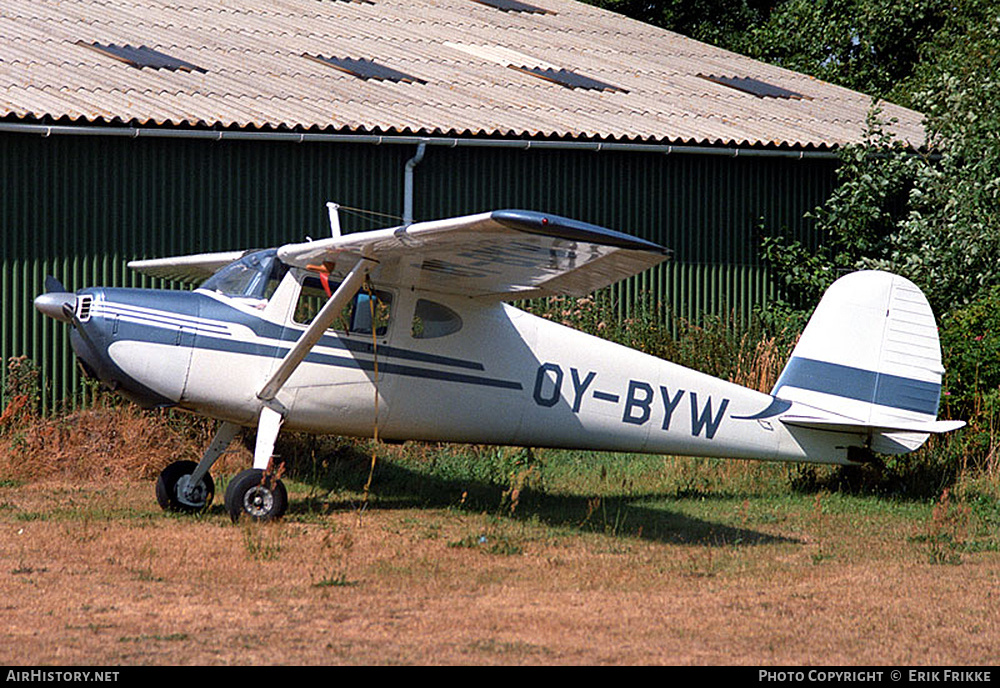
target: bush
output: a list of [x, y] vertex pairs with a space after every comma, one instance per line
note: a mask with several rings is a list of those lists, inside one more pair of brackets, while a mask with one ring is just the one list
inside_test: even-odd
[[611, 289], [606, 289], [593, 295], [579, 298], [559, 296], [533, 300], [520, 305], [529, 312], [580, 331], [662, 358], [668, 358], [672, 343], [669, 328], [665, 327], [667, 316], [665, 309], [648, 296], [641, 296], [633, 303], [626, 304], [615, 297]]
[[1000, 287], [993, 287], [983, 293], [970, 304], [951, 313], [943, 319], [940, 333], [945, 370], [943, 405], [945, 412], [952, 417], [974, 420], [979, 414], [988, 413], [996, 405], [1000, 391]]
[[33, 361], [25, 356], [8, 358], [7, 367], [7, 374], [4, 381], [3, 397], [6, 404], [0, 417], [0, 434], [29, 422], [37, 416], [41, 398], [40, 373]]
[[802, 313], [788, 309], [753, 313], [746, 326], [740, 313], [732, 312], [727, 316], [708, 315], [699, 323], [677, 319], [673, 323], [677, 335], [672, 337], [669, 312], [649, 296], [637, 298], [627, 309], [607, 291], [584, 298], [556, 297], [531, 301], [525, 308], [535, 314], [602, 338], [710, 375], [766, 392], [770, 391], [788, 358], [807, 319]]

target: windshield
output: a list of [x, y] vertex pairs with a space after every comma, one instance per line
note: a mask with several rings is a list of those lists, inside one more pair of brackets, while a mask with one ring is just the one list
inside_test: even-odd
[[276, 257], [277, 250], [272, 248], [248, 254], [221, 269], [202, 284], [201, 288], [232, 296], [264, 299], [269, 297], [287, 269]]

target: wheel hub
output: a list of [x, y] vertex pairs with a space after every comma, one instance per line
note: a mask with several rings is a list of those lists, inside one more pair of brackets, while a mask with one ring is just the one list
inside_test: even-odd
[[271, 490], [261, 486], [249, 489], [244, 496], [243, 503], [244, 511], [255, 518], [266, 516], [270, 513], [274, 505], [274, 497]]
[[195, 485], [190, 482], [190, 475], [184, 475], [179, 478], [176, 485], [176, 496], [179, 502], [190, 507], [200, 508], [206, 505], [206, 491], [204, 483], [200, 481]]

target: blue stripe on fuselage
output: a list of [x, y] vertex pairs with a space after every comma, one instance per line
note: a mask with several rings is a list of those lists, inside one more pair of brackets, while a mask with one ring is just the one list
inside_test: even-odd
[[[481, 377], [450, 371], [442, 371], [388, 362], [379, 361], [378, 370], [383, 373], [500, 388], [521, 390], [522, 386], [520, 382]], [[194, 348], [269, 357], [282, 357], [291, 348], [208, 337], [198, 337]], [[375, 369], [375, 361], [314, 352], [306, 355], [305, 362], [371, 371]], [[383, 349], [379, 347], [377, 355], [381, 358]]]
[[[293, 343], [301, 336], [303, 330], [289, 328], [258, 318], [206, 296], [201, 296], [206, 301], [202, 303], [201, 317], [216, 321], [229, 322], [246, 326], [258, 336]], [[485, 370], [484, 366], [478, 362], [387, 346], [379, 346], [379, 357], [396, 358], [481, 371]], [[372, 345], [369, 341], [345, 339], [331, 335], [323, 335], [317, 344], [320, 346], [343, 349], [353, 354], [362, 353], [371, 353]]]
[[[194, 348], [273, 358], [284, 356], [291, 348], [281, 344], [295, 342], [302, 333], [298, 330], [288, 329], [242, 312], [206, 296], [187, 292], [173, 292], [174, 296], [185, 297], [164, 303], [157, 298], [154, 305], [140, 298], [130, 300], [133, 305], [167, 311], [169, 307], [168, 303], [176, 303], [181, 314], [198, 316], [205, 319], [247, 326], [260, 337], [280, 340], [278, 344], [242, 341], [228, 337], [208, 336], [200, 331], [194, 341]], [[378, 349], [379, 370], [384, 373], [497, 388], [519, 390], [523, 388], [520, 382], [472, 375], [466, 373], [431, 369], [382, 360], [394, 358], [474, 370], [485, 370], [481, 363], [381, 345]], [[347, 340], [325, 334], [317, 345], [344, 350], [350, 356], [340, 356], [314, 351], [305, 358], [306, 362], [370, 371], [374, 371], [375, 361], [355, 358], [356, 354], [372, 355], [372, 345], [368, 342]], [[176, 328], [166, 327], [151, 315], [144, 323], [136, 313], [119, 322], [117, 341], [127, 340], [176, 345]], [[201, 311], [192, 308], [192, 296], [201, 299]], [[94, 317], [102, 317], [101, 312], [96, 312]]]
[[[259, 337], [292, 343], [301, 336], [302, 330], [291, 328], [269, 321], [237, 309], [203, 293], [159, 290], [105, 289], [106, 301], [103, 308], [110, 308], [116, 303], [163, 311], [177, 317], [185, 316], [227, 324], [234, 324], [247, 327]], [[378, 350], [380, 358], [405, 360], [453, 367], [484, 372], [485, 367], [479, 362], [388, 346], [379, 346]], [[325, 335], [318, 341], [319, 346], [345, 350], [353, 354], [371, 354], [372, 344], [366, 341], [346, 339], [332, 335]], [[156, 317], [149, 315], [149, 321], [155, 321]], [[129, 317], [140, 317], [137, 313]]]

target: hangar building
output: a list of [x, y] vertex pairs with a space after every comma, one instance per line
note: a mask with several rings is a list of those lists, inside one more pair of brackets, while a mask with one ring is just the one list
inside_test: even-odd
[[[674, 249], [674, 259], [621, 287], [625, 297], [646, 291], [683, 318], [765, 304], [775, 288], [759, 258], [760, 226], [783, 227], [810, 243], [815, 240], [803, 215], [826, 199], [835, 181], [838, 147], [861, 139], [872, 101], [868, 96], [756, 61], [571, 0], [150, 0], [4, 0], [0, 14], [0, 356], [28, 355], [42, 367], [48, 407], [75, 391], [79, 381], [62, 327], [34, 312], [31, 303], [49, 273], [69, 287], [150, 284], [124, 267], [129, 259], [273, 245], [327, 235], [327, 200], [343, 205], [345, 232], [501, 208], [522, 208], [561, 214], [653, 240]], [[896, 135], [916, 149], [925, 141], [919, 113], [883, 103]]]

